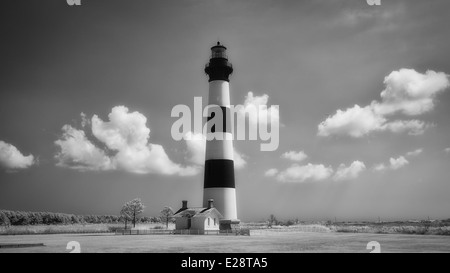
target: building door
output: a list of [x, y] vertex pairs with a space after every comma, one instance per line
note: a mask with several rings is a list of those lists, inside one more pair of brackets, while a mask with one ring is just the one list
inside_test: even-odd
[[188, 221], [187, 224], [187, 229], [190, 229], [191, 227], [191, 219], [189, 216], [187, 220]]

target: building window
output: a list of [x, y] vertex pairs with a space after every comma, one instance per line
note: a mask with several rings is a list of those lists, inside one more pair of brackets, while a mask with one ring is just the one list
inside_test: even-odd
[[216, 225], [216, 218], [214, 218], [214, 225]]
[[210, 224], [210, 218], [208, 218], [208, 227]]

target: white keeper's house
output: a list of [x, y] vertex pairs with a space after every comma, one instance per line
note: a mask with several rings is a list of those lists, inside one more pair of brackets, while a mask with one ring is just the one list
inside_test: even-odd
[[173, 216], [176, 221], [176, 226], [175, 230], [180, 232], [189, 230], [192, 233], [204, 234], [204, 231], [219, 231], [220, 227], [220, 221], [223, 217], [221, 213], [214, 207], [214, 202], [212, 199], [208, 201], [208, 207], [204, 208], [188, 208], [187, 201], [182, 201], [182, 206]]

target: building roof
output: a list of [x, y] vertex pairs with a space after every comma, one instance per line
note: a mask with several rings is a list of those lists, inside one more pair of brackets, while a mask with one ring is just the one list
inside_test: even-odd
[[191, 217], [206, 217], [212, 214], [216, 214], [219, 218], [223, 218], [223, 216], [217, 209], [213, 207], [214, 208], [188, 208], [184, 209], [182, 208], [177, 211], [173, 216], [174, 217], [188, 217], [189, 214], [190, 216]]

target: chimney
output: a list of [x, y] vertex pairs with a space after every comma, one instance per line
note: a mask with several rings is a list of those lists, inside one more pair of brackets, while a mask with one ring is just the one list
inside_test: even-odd
[[187, 208], [187, 203], [188, 201], [187, 200], [183, 200], [182, 203], [182, 209], [187, 209], [188, 207]]
[[209, 209], [214, 207], [214, 203], [213, 205], [214, 201], [213, 199], [209, 199], [208, 202], [208, 209]]

